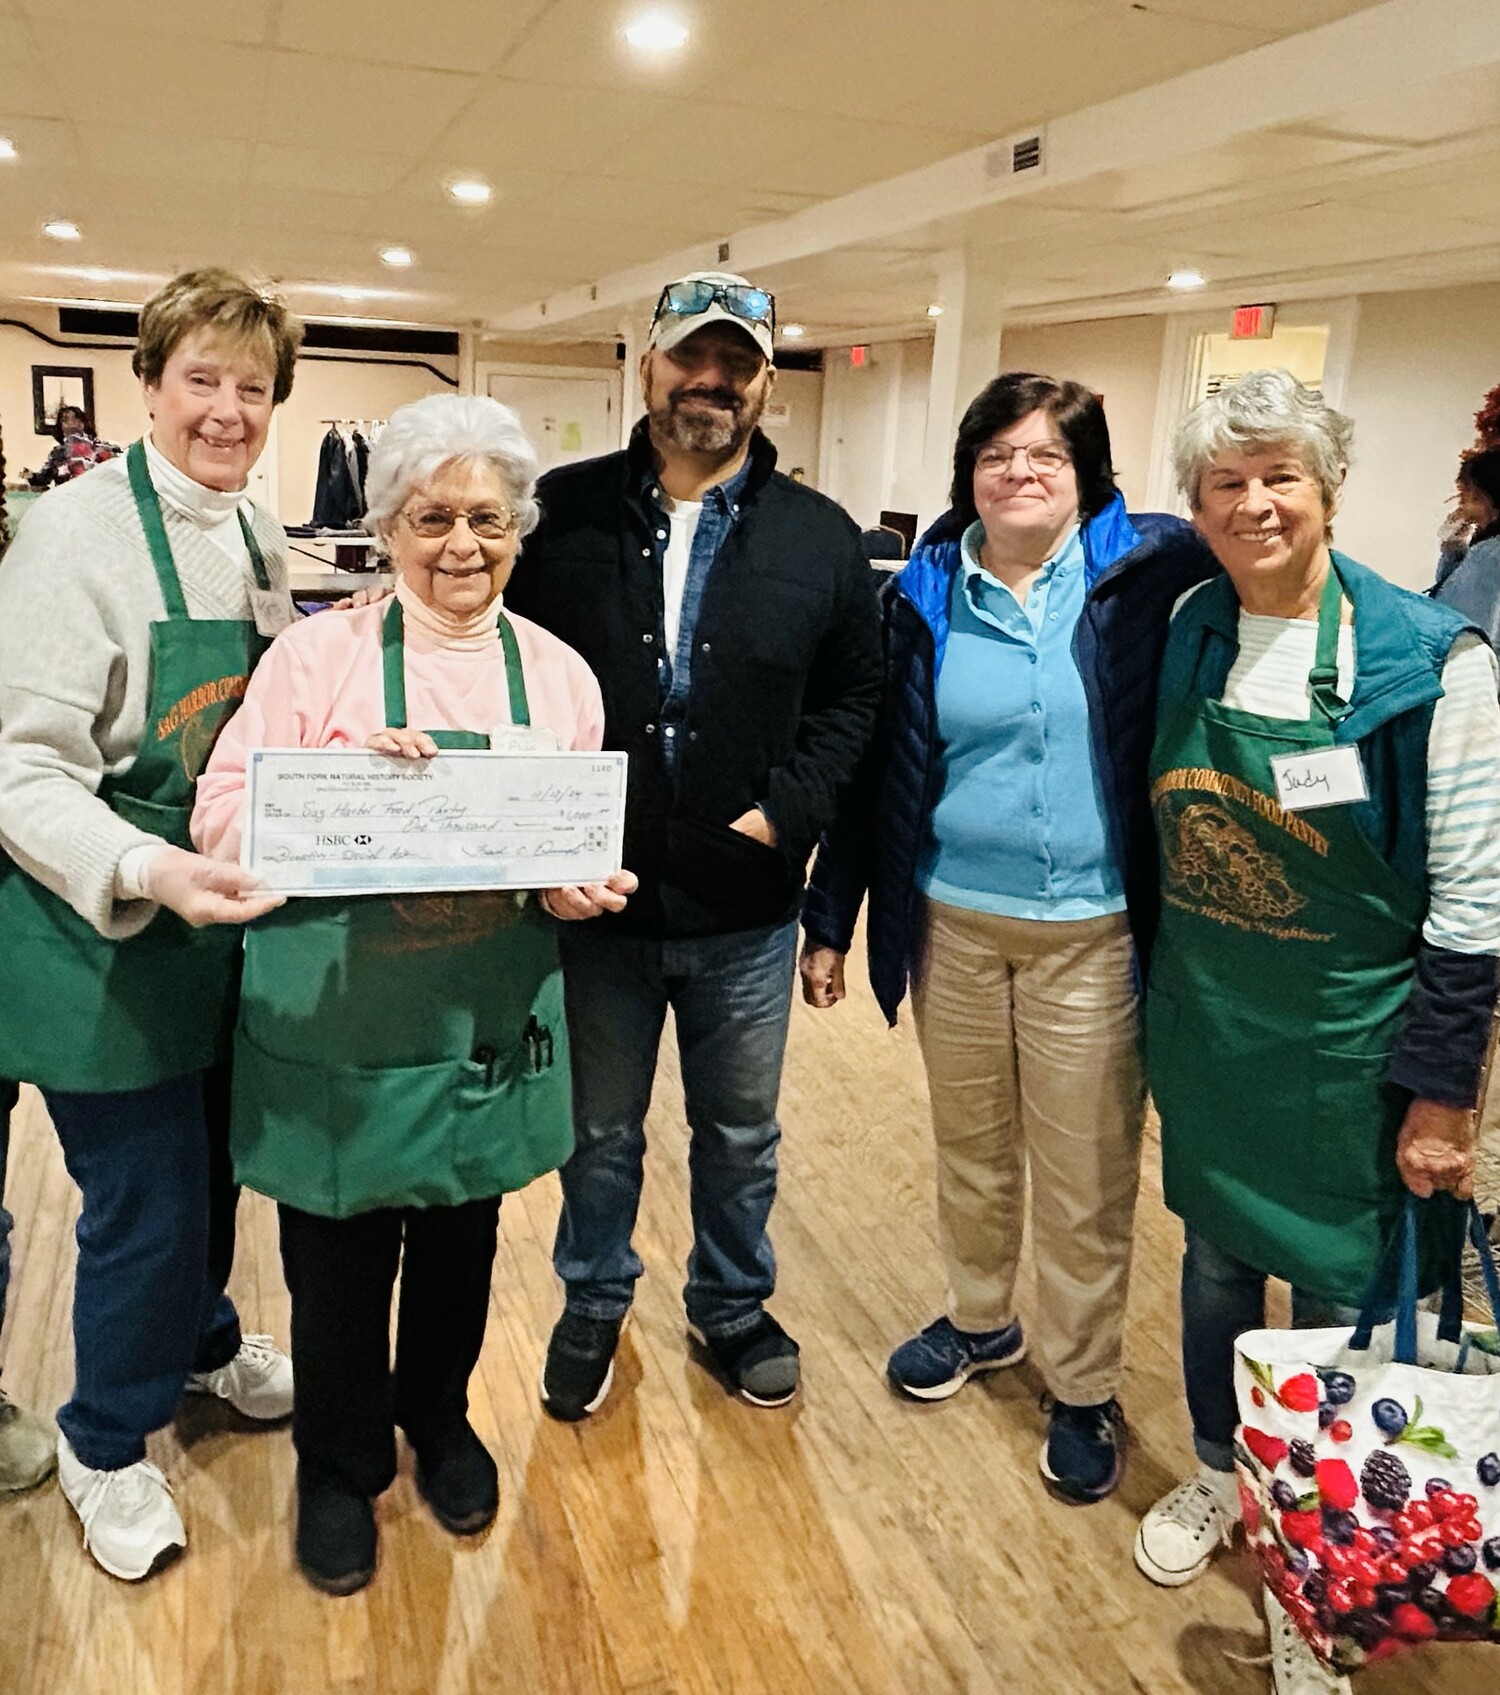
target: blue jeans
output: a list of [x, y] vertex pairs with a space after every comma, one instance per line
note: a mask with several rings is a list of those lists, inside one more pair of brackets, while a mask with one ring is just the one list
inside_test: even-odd
[[[1183, 1370], [1197, 1456], [1204, 1465], [1219, 1472], [1233, 1471], [1233, 1436], [1239, 1420], [1233, 1377], [1235, 1339], [1243, 1333], [1264, 1326], [1266, 1275], [1225, 1252], [1189, 1226], [1183, 1260], [1181, 1293]], [[1296, 1329], [1355, 1325], [1360, 1311], [1292, 1288], [1292, 1323]]]
[[631, 1244], [641, 1193], [646, 1117], [667, 1008], [674, 1012], [689, 1129], [690, 1196], [694, 1237], [684, 1294], [688, 1320], [706, 1335], [729, 1335], [753, 1326], [775, 1283], [775, 1259], [766, 1228], [776, 1188], [779, 1127], [775, 1119], [794, 977], [797, 924], [711, 937], [671, 940], [636, 937], [587, 922], [560, 927], [574, 1090], [575, 1151], [561, 1171], [563, 1202], [553, 1258], [571, 1310], [602, 1320], [624, 1316], [643, 1267]]
[[10, 1271], [10, 1236], [13, 1226], [13, 1217], [3, 1206], [8, 1154], [10, 1119], [18, 1098], [18, 1086], [14, 1081], [0, 1080], [0, 1328], [3, 1328]]
[[233, 1260], [236, 1200], [228, 1149], [229, 1093], [227, 1067], [174, 1079], [146, 1089], [114, 1093], [43, 1092], [69, 1173], [82, 1193], [73, 1317], [76, 1364], [73, 1397], [58, 1413], [58, 1424], [84, 1465], [117, 1470], [145, 1458], [145, 1437], [172, 1419], [190, 1372], [214, 1370], [235, 1357], [241, 1343], [238, 1315], [224, 1291]]

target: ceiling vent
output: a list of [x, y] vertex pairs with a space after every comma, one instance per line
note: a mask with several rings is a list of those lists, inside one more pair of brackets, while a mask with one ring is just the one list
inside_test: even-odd
[[1043, 134], [1039, 131], [1007, 139], [991, 147], [985, 155], [985, 172], [987, 180], [996, 182], [1031, 172], [1040, 172], [1044, 169]]

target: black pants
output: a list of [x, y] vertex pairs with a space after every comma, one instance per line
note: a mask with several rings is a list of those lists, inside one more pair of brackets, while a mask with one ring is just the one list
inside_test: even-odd
[[[389, 1486], [396, 1472], [395, 1428], [399, 1424], [417, 1452], [463, 1425], [467, 1417], [469, 1383], [484, 1337], [500, 1202], [497, 1196], [452, 1207], [381, 1209], [338, 1220], [279, 1206], [282, 1259], [292, 1301], [291, 1350], [295, 1376], [293, 1439], [303, 1480], [328, 1477], [372, 1497]], [[399, 1260], [401, 1284], [394, 1371], [390, 1351], [390, 1309]]]

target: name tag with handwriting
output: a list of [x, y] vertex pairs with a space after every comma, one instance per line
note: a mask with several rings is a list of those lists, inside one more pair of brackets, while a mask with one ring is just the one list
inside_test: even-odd
[[1285, 810], [1294, 812], [1367, 800], [1368, 791], [1358, 751], [1354, 746], [1318, 749], [1312, 752], [1272, 756], [1270, 763], [1276, 785], [1278, 801]]
[[621, 865], [626, 768], [624, 753], [518, 752], [447, 750], [421, 761], [390, 758], [367, 751], [265, 749], [251, 754], [241, 861], [273, 889], [300, 896], [547, 888], [602, 880]]

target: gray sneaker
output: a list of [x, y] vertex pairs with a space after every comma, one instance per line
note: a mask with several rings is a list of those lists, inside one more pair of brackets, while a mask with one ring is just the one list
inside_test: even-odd
[[24, 1410], [13, 1402], [0, 1389], [0, 1494], [23, 1492], [37, 1487], [51, 1475], [57, 1464], [57, 1432], [49, 1422]]
[[791, 1402], [800, 1384], [800, 1352], [797, 1344], [768, 1312], [760, 1311], [754, 1326], [725, 1335], [708, 1336], [690, 1324], [688, 1333], [698, 1343], [729, 1388], [750, 1405], [771, 1409]]

